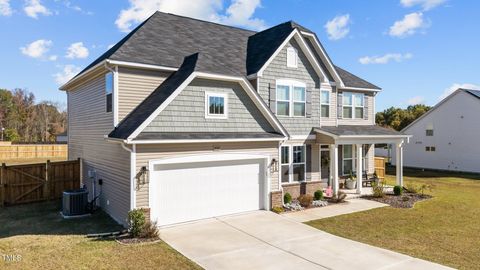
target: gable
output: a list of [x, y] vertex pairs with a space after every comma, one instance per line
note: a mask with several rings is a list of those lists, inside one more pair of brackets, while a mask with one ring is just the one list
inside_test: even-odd
[[[194, 79], [184, 90], [177, 95], [142, 132], [257, 132], [275, 132], [275, 130], [253, 102], [244, 89], [238, 83], [232, 82], [215, 81], [206, 79]], [[206, 93], [213, 93], [226, 95], [227, 99], [228, 115], [227, 119], [213, 119], [205, 117], [206, 104]]]

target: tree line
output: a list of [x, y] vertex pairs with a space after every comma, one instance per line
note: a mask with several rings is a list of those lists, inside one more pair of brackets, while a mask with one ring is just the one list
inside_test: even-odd
[[398, 131], [400, 131], [432, 108], [426, 105], [420, 104], [416, 104], [418, 105], [413, 105], [409, 106], [405, 109], [391, 107], [381, 112], [377, 112], [376, 117], [376, 123], [381, 126], [392, 128]]
[[32, 143], [46, 143], [55, 141], [56, 135], [65, 131], [67, 122], [67, 113], [61, 107], [59, 103], [48, 101], [43, 101], [36, 103], [34, 94], [24, 89], [15, 89], [11, 91], [6, 89], [0, 89], [0, 129], [1, 135], [5, 141]]

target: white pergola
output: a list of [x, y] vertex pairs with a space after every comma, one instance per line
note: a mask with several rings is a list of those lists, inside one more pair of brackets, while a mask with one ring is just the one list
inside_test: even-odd
[[338, 171], [339, 166], [338, 161], [339, 155], [338, 151], [339, 145], [356, 145], [356, 160], [354, 161], [356, 165], [357, 189], [358, 194], [362, 194], [363, 168], [362, 157], [363, 149], [363, 145], [368, 144], [394, 144], [396, 147], [396, 158], [397, 162], [396, 171], [396, 184], [402, 186], [403, 186], [403, 145], [408, 142], [410, 136], [408, 135], [401, 134], [395, 131], [388, 132], [393, 134], [384, 134], [385, 128], [374, 126], [373, 131], [377, 128], [380, 134], [372, 134], [372, 126], [365, 126], [369, 128], [369, 134], [362, 134], [362, 127], [354, 131], [360, 134], [348, 134], [354, 132], [345, 132], [341, 130], [343, 132], [336, 132], [337, 127], [319, 128], [313, 129], [317, 134], [317, 142], [329, 145], [330, 159], [330, 170], [333, 183], [332, 187], [335, 195], [338, 194], [339, 188], [339, 175]]

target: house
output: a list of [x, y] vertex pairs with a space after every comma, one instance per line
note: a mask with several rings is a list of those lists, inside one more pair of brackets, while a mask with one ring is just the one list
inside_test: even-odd
[[68, 136], [67, 131], [65, 131], [56, 135], [56, 142], [59, 143], [68, 143]]
[[[406, 145], [404, 153], [405, 157], [405, 166], [419, 168], [480, 173], [480, 167], [478, 162], [478, 158], [480, 154], [480, 147], [477, 143], [478, 137], [480, 133], [480, 120], [477, 115], [480, 115], [480, 90], [458, 89], [440, 102], [427, 112], [402, 130], [403, 133], [413, 135], [410, 144]], [[393, 155], [393, 164], [396, 163], [395, 155]]]
[[[83, 158], [83, 180], [104, 210], [119, 222], [124, 223], [129, 209], [143, 208], [151, 219], [163, 225], [240, 212], [281, 206], [284, 192], [288, 192], [295, 197], [305, 193], [310, 194], [328, 185], [338, 192], [340, 179], [353, 171], [373, 173], [373, 143], [395, 143], [401, 150], [406, 136], [394, 131], [376, 126], [374, 120], [375, 96], [380, 92], [380, 88], [334, 65], [314, 33], [291, 21], [257, 32], [160, 12], [157, 12], [60, 88], [68, 93], [69, 159]], [[401, 165], [397, 181], [402, 182]], [[362, 191], [361, 182], [356, 190]]]

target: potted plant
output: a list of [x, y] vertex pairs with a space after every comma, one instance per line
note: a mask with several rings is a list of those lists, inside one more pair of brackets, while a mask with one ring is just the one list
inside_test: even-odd
[[357, 182], [355, 177], [352, 172], [353, 171], [350, 171], [350, 175], [349, 176], [345, 181], [345, 187], [348, 189], [354, 189], [356, 188], [356, 184]]

